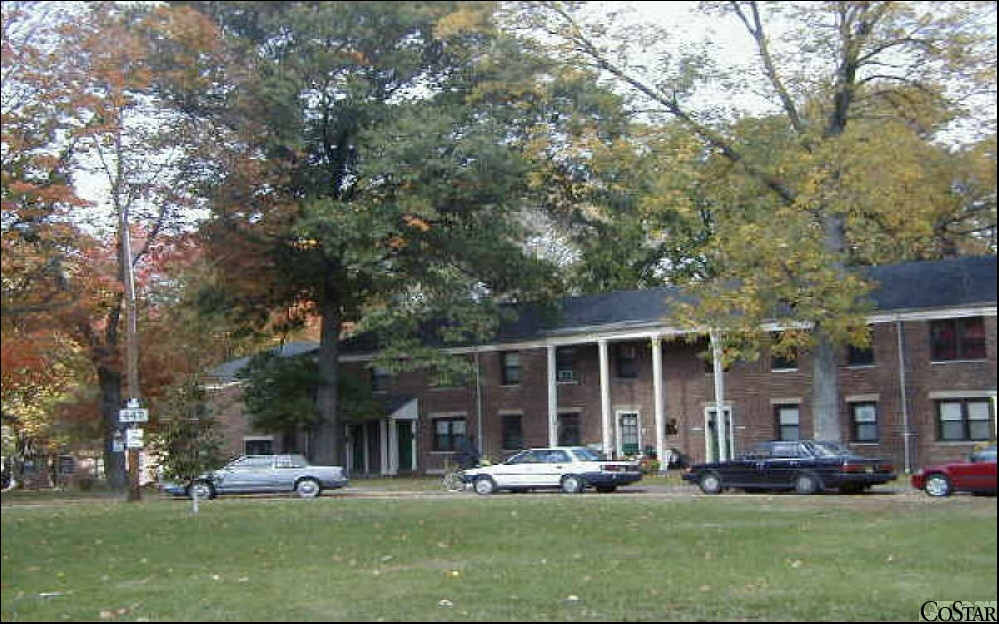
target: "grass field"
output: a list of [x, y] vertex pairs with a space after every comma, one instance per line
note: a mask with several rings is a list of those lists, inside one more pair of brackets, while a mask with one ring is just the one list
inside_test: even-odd
[[185, 501], [43, 503], [2, 507], [2, 620], [657, 620], [723, 619], [742, 620], [917, 620], [919, 607], [926, 600], [997, 600], [997, 499], [957, 496], [939, 501], [916, 495], [798, 497], [793, 495], [716, 497], [631, 495], [500, 495], [489, 497], [461, 494], [411, 500], [324, 497], [320, 499], [222, 499], [204, 503], [196, 516]]

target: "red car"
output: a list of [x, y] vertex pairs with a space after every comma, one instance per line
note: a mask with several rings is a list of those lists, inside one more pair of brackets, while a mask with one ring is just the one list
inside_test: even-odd
[[913, 488], [924, 489], [929, 496], [947, 496], [956, 490], [995, 495], [997, 491], [997, 448], [995, 444], [970, 454], [969, 462], [957, 462], [927, 467], [910, 477]]

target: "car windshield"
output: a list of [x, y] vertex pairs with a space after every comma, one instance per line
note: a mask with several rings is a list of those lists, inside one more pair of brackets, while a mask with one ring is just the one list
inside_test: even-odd
[[602, 458], [601, 454], [586, 448], [571, 449], [573, 454], [579, 461], [600, 461]]
[[526, 457], [531, 451], [521, 451], [512, 456], [503, 462], [505, 464], [515, 464], [524, 463]]
[[814, 441], [810, 443], [815, 456], [838, 456], [846, 454], [850, 454], [848, 450], [836, 443], [828, 441]]

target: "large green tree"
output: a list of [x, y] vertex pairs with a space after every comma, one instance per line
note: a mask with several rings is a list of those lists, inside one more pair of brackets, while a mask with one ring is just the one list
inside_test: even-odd
[[[980, 233], [994, 231], [994, 182], [979, 176], [963, 190], [959, 177], [932, 170], [925, 159], [945, 163], [948, 152], [929, 143], [956, 129], [983, 138], [994, 134], [995, 60], [995, 4], [987, 3], [824, 2], [820, 3], [702, 3], [702, 11], [741, 27], [755, 52], [752, 58], [713, 59], [705, 46], [660, 47], [676, 40], [669, 24], [625, 25], [578, 3], [545, 2], [522, 5], [516, 13], [517, 24], [551, 42], [571, 64], [598, 72], [631, 96], [633, 108], [654, 123], [679, 125], [699, 139], [702, 162], [720, 177], [685, 176], [681, 188], [667, 183], [645, 199], [646, 208], [679, 215], [696, 236], [708, 234], [698, 252], [708, 272], [696, 281], [703, 305], [686, 309], [679, 320], [742, 333], [765, 319], [810, 330], [786, 332], [782, 347], [811, 347], [814, 357], [813, 413], [816, 437], [839, 440], [836, 344], [863, 340], [863, 295], [872, 287], [848, 267], [855, 264], [934, 256], [933, 234], [966, 232], [966, 249], [990, 251]], [[713, 98], [698, 97], [702, 86], [714, 88]], [[747, 97], [763, 109], [746, 110]], [[660, 233], [684, 236], [675, 226]]]
[[248, 320], [290, 322], [310, 314], [321, 317], [317, 394], [318, 422], [312, 448], [316, 461], [336, 462], [343, 452], [343, 428], [340, 423], [338, 348], [344, 322], [351, 321], [411, 338], [388, 352], [413, 357], [423, 352], [412, 336], [419, 320], [438, 315], [444, 320], [436, 339], [455, 341], [490, 332], [496, 325], [496, 298], [525, 299], [544, 289], [549, 280], [545, 264], [522, 253], [523, 226], [516, 216], [523, 206], [527, 165], [517, 149], [523, 122], [497, 75], [517, 62], [517, 52], [492, 28], [488, 3], [195, 3], [219, 24], [231, 62], [225, 69], [219, 100], [192, 98], [191, 105], [220, 122], [231, 155], [212, 194], [212, 219], [205, 231], [217, 263], [227, 273], [225, 303], [246, 310]]

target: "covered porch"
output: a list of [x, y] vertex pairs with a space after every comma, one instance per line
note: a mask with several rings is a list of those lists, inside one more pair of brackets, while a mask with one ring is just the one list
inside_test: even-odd
[[418, 469], [417, 445], [418, 401], [414, 396], [389, 396], [382, 399], [385, 416], [345, 422], [346, 467], [351, 477], [382, 476], [415, 473]]

